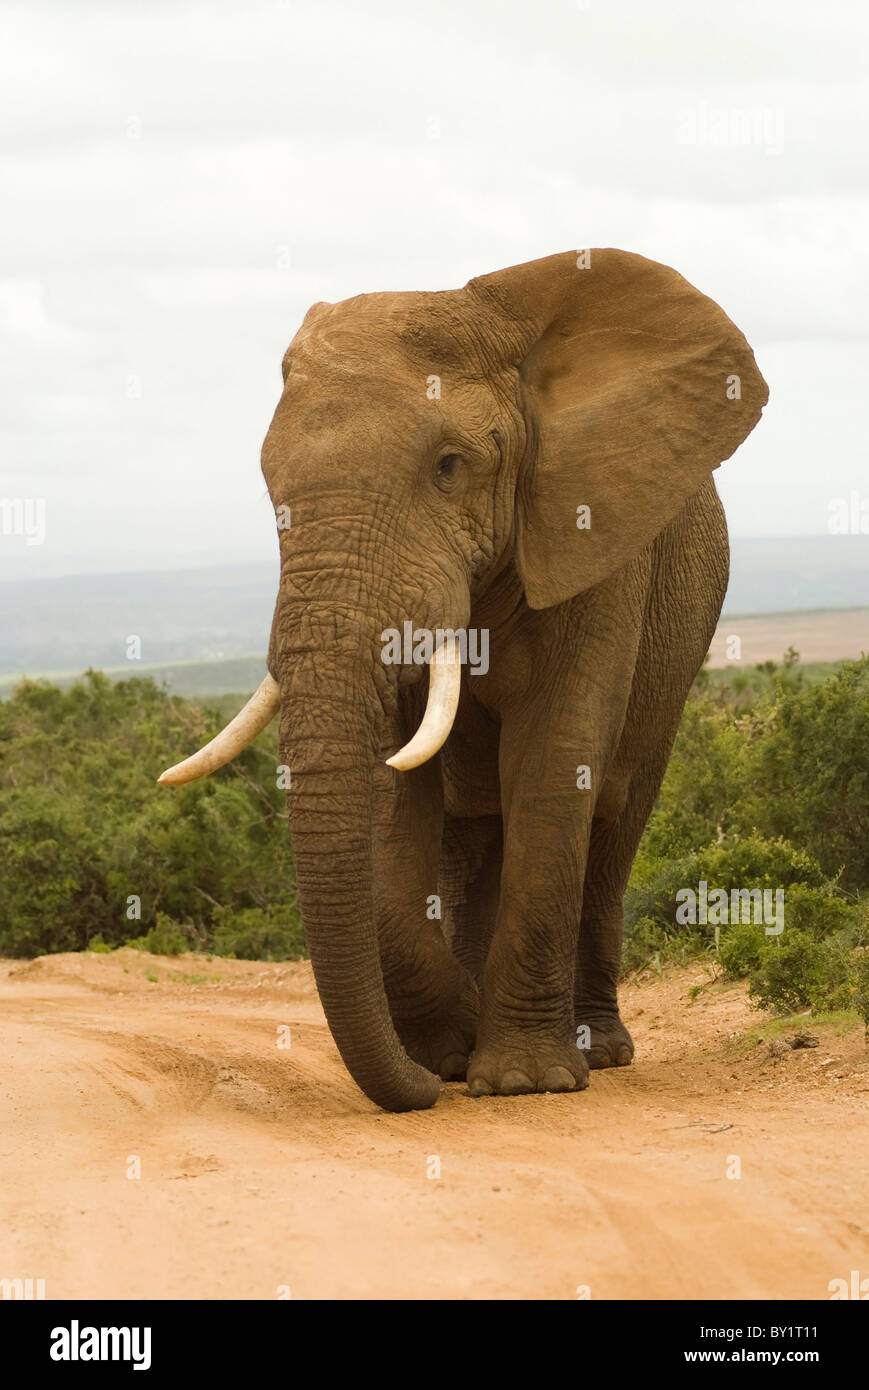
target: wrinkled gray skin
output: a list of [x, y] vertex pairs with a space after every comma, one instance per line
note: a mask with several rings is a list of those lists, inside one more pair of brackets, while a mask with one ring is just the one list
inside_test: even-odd
[[[268, 662], [281, 694], [280, 755], [293, 772], [288, 804], [303, 918], [320, 995], [340, 1053], [363, 1092], [387, 1110], [427, 1107], [438, 1097], [439, 1079], [467, 1078], [472, 1095], [582, 1089], [592, 1068], [627, 1064], [634, 1050], [617, 1008], [623, 894], [635, 852], [660, 784], [688, 689], [707, 651], [725, 592], [729, 559], [725, 523], [711, 474], [757, 423], [767, 392], [746, 341], [721, 310], [670, 269], [623, 252], [594, 250], [586, 266], [571, 252], [495, 273], [452, 292], [373, 294], [311, 309], [284, 360], [284, 390], [263, 447], [262, 465], [274, 507], [290, 506], [292, 525], [279, 531], [281, 570]], [[426, 669], [383, 664], [381, 633], [408, 620], [418, 628], [484, 628], [490, 631], [490, 673], [464, 676], [458, 718], [441, 753], [415, 771], [397, 772], [383, 761], [413, 736], [425, 705]], [[576, 1027], [591, 1027], [591, 1050], [577, 1049]], [[432, 894], [442, 897], [442, 920], [426, 915]], [[577, 529], [578, 506], [590, 507], [591, 528]], [[577, 788], [577, 768], [590, 768], [591, 789]]]

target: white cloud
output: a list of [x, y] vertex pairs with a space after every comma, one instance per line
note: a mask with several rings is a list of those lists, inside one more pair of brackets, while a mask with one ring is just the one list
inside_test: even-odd
[[[194, 552], [206, 559], [271, 557], [273, 536], [257, 456], [278, 393], [280, 357], [309, 303], [375, 289], [444, 288], [503, 265], [586, 244], [624, 246], [674, 265], [724, 306], [753, 343], [774, 395], [762, 426], [719, 476], [735, 532], [814, 532], [828, 492], [860, 468], [869, 422], [862, 375], [867, 357], [869, 242], [864, 64], [869, 11], [853, 5], [742, 1], [709, 10], [692, 0], [527, 4], [478, 5], [442, 0], [434, 7], [382, 0], [363, 6], [307, 0], [209, 0], [121, 7], [105, 3], [6, 7], [0, 87], [10, 112], [0, 150], [7, 280], [0, 288], [0, 347], [11, 405], [0, 443], [13, 475], [54, 499], [67, 524], [51, 533], [86, 568], [120, 552], [137, 565]], [[777, 155], [764, 144], [717, 144], [709, 137], [716, 111], [730, 120], [781, 113], [784, 144]], [[677, 122], [685, 109], [702, 114], [701, 140], [680, 144]], [[189, 516], [207, 511], [210, 520], [192, 535]]]
[[82, 356], [87, 346], [87, 337], [51, 311], [47, 303], [46, 288], [41, 280], [32, 278], [0, 280], [0, 349], [10, 354], [35, 350]]

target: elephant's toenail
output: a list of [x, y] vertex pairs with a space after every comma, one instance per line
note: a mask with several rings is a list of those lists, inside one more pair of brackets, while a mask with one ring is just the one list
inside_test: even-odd
[[480, 1076], [470, 1081], [468, 1086], [469, 1092], [472, 1097], [476, 1097], [489, 1096], [493, 1094], [493, 1089], [489, 1082]]
[[502, 1094], [508, 1095], [528, 1093], [535, 1090], [534, 1082], [521, 1070], [515, 1069], [504, 1073], [499, 1089]]
[[617, 1066], [629, 1066], [633, 1059], [633, 1052], [627, 1045], [623, 1044], [617, 1049], [616, 1060]]
[[571, 1090], [577, 1087], [577, 1080], [568, 1069], [562, 1066], [555, 1066], [548, 1068], [543, 1078], [543, 1089], [547, 1091], [556, 1092]]

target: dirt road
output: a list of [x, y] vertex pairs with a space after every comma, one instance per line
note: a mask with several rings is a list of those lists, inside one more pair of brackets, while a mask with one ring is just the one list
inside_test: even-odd
[[625, 1013], [639, 1052], [633, 1068], [596, 1074], [585, 1094], [471, 1100], [459, 1084], [447, 1086], [434, 1110], [396, 1117], [379, 1112], [350, 1082], [325, 1025], [308, 966], [155, 958], [127, 949], [111, 955], [69, 955], [0, 964], [0, 1278], [45, 1278], [47, 1297], [180, 1298], [319, 1298], [576, 1299], [582, 1286], [595, 1298], [829, 1298], [829, 1280], [869, 1271], [869, 1059], [861, 1029], [842, 1034], [813, 1025], [822, 1045], [777, 1059], [744, 1036], [763, 1020], [747, 1006], [742, 988], [712, 983], [701, 966], [644, 977], [624, 990]]
[[[771, 660], [780, 664], [789, 646], [797, 650], [803, 663], [855, 659], [869, 650], [869, 609], [850, 609], [727, 617], [720, 621], [710, 645], [710, 668], [737, 668]], [[740, 648], [732, 646], [733, 636], [739, 638]]]

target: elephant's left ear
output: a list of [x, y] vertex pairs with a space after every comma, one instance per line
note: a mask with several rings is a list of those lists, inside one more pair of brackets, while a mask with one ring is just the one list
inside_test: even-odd
[[517, 562], [531, 607], [546, 608], [600, 582], [635, 556], [673, 517], [719, 463], [730, 456], [757, 423], [769, 393], [745, 338], [719, 307], [670, 268], [621, 250], [594, 250], [553, 256], [472, 280], [467, 288], [500, 322], [500, 341], [507, 341], [524, 385], [530, 427], [538, 436], [527, 476], [520, 478], [517, 494]]

